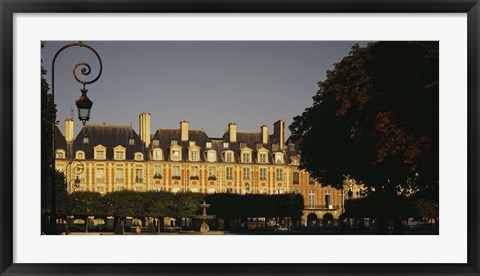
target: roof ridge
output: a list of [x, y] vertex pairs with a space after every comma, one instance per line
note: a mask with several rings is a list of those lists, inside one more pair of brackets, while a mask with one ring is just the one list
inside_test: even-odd
[[116, 125], [104, 124], [106, 125], [102, 124], [87, 124], [83, 127], [104, 127], [121, 128], [132, 128], [133, 130], [133, 127], [129, 125]]

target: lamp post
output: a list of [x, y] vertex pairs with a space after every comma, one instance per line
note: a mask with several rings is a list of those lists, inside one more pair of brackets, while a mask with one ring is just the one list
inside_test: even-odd
[[[79, 175], [83, 173], [84, 169], [84, 165], [81, 161], [77, 159], [74, 159], [69, 162], [68, 161], [66, 168], [66, 172], [68, 169], [69, 173], [70, 181], [66, 176], [65, 181], [65, 185], [68, 190], [70, 186], [72, 191], [73, 192], [80, 187], [80, 182]], [[73, 178], [72, 169], [72, 163], [77, 162], [76, 167], [75, 165], [73, 169], [75, 174], [75, 178]]]
[[[100, 77], [102, 73], [102, 67], [103, 69], [101, 58], [95, 49], [81, 41], [68, 44], [59, 49], [54, 56], [52, 63], [51, 93], [53, 105], [55, 104], [55, 63], [58, 56], [65, 49], [72, 47], [80, 47], [88, 49], [94, 53], [98, 60], [100, 68], [97, 77], [89, 81], [79, 79], [77, 75], [77, 68], [79, 68], [82, 75], [87, 77], [91, 72], [91, 68], [88, 63], [81, 61], [74, 65], [73, 70], [73, 76], [77, 82], [79, 82], [83, 86], [80, 90], [82, 94], [76, 101], [76, 105], [78, 110], [78, 117], [84, 126], [90, 118], [90, 113], [93, 102], [88, 98], [87, 93], [86, 85], [96, 82]], [[56, 159], [55, 143], [56, 110], [52, 117], [52, 158], [51, 181], [51, 195], [50, 234], [56, 234], [56, 192], [55, 169], [55, 157]]]

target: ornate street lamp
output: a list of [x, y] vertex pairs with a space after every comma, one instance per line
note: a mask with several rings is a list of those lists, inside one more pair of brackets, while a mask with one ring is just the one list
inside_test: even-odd
[[[95, 49], [81, 41], [68, 44], [59, 49], [54, 56], [52, 63], [52, 71], [51, 92], [53, 104], [55, 104], [55, 63], [58, 56], [65, 49], [78, 46], [79, 47], [86, 48], [93, 52], [99, 61], [99, 71], [97, 77], [89, 81], [79, 79], [77, 75], [77, 68], [80, 68], [80, 73], [84, 76], [88, 76], [91, 72], [91, 68], [89, 64], [82, 61], [74, 65], [73, 71], [73, 75], [77, 82], [81, 83], [83, 87], [79, 90], [83, 93], [76, 102], [78, 112], [78, 116], [83, 125], [90, 119], [90, 113], [93, 103], [86, 95], [88, 91], [85, 87], [87, 85], [96, 82], [101, 76], [103, 67], [101, 58]], [[50, 234], [56, 234], [56, 204], [55, 159], [56, 155], [55, 146], [56, 111], [54, 110], [52, 126], [52, 157], [51, 186], [51, 203], [50, 226]]]
[[[73, 193], [74, 191], [80, 187], [81, 182], [79, 178], [79, 174], [80, 175], [83, 173], [84, 169], [84, 165], [81, 161], [77, 159], [74, 159], [67, 163], [65, 172], [69, 171], [69, 175], [66, 175], [65, 180], [65, 185], [67, 188], [67, 190], [70, 186]], [[73, 171], [75, 175], [75, 178], [73, 178], [72, 168], [72, 164], [76, 161], [75, 167], [74, 165]], [[70, 180], [67, 180], [69, 176]]]

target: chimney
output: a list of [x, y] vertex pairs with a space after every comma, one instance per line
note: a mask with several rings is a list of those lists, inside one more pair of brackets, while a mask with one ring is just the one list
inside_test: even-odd
[[261, 126], [262, 142], [264, 144], [268, 144], [268, 126], [264, 125]]
[[146, 112], [142, 112], [139, 116], [140, 136], [141, 141], [145, 144], [145, 147], [149, 147], [150, 143], [150, 113]]
[[189, 139], [189, 122], [185, 120], [183, 120], [180, 122], [181, 134], [181, 141], [188, 141]]
[[72, 118], [68, 118], [64, 120], [65, 130], [65, 138], [67, 143], [72, 143], [74, 139], [74, 121]]
[[285, 149], [285, 121], [281, 119], [281, 120], [278, 121], [274, 123], [274, 137], [278, 140], [281, 151]]
[[236, 123], [229, 123], [229, 142], [233, 143], [237, 142], [237, 127]]

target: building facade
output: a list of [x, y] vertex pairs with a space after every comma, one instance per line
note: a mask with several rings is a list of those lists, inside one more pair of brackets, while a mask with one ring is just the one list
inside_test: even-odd
[[[109, 192], [125, 190], [212, 193], [262, 193], [267, 194], [298, 193], [303, 194], [305, 205], [302, 221], [303, 225], [315, 225], [320, 219], [337, 219], [343, 211], [343, 206], [348, 189], [339, 190], [329, 186], [323, 187], [309, 176], [308, 172], [299, 169], [300, 154], [297, 145], [285, 140], [285, 123], [282, 119], [274, 123], [272, 135], [266, 125], [262, 125], [259, 132], [238, 132], [236, 123], [230, 123], [223, 136], [218, 138], [209, 137], [203, 130], [191, 129], [188, 121], [181, 121], [178, 129], [158, 129], [150, 131], [150, 113], [140, 113], [139, 118], [139, 135], [131, 126], [95, 125], [85, 125], [74, 138], [74, 124], [71, 118], [65, 120], [65, 136], [58, 128], [56, 135], [56, 168], [66, 173], [67, 192], [84, 191], [91, 191], [104, 194]], [[79, 187], [73, 185], [77, 176], [80, 181]]]

